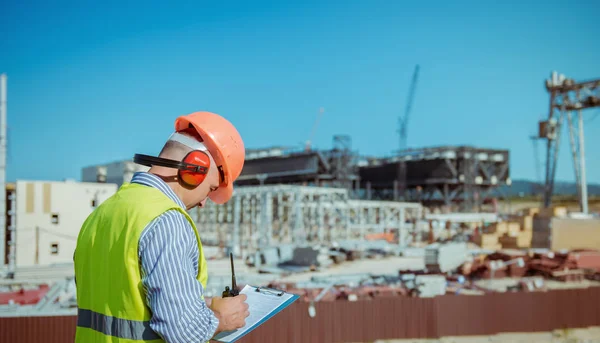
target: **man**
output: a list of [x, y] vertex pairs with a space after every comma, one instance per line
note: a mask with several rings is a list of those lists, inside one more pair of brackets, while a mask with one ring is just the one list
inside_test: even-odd
[[244, 144], [238, 132], [230, 122], [218, 115], [206, 112], [197, 112], [177, 118], [174, 132], [157, 157], [136, 155], [136, 162], [152, 166], [147, 173], [136, 173], [130, 183], [122, 185], [118, 192], [100, 205], [86, 220], [80, 232], [74, 257], [77, 289], [78, 315], [76, 342], [208, 342], [216, 333], [243, 327], [249, 313], [245, 295], [224, 298], [214, 297], [209, 306], [204, 300], [203, 295], [207, 280], [207, 267], [198, 230], [186, 210], [205, 205], [207, 198], [220, 205], [231, 199], [234, 180], [241, 174], [245, 156]]

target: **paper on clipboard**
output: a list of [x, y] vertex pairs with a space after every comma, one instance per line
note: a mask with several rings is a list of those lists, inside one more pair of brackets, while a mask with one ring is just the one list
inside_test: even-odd
[[246, 319], [246, 325], [242, 328], [232, 331], [222, 332], [211, 338], [216, 341], [225, 343], [234, 342], [248, 333], [260, 325], [278, 312], [288, 306], [294, 301], [298, 299], [298, 295], [291, 294], [286, 292], [259, 288], [258, 293], [256, 287], [246, 285], [240, 293], [247, 296], [246, 302], [249, 306], [249, 315]]

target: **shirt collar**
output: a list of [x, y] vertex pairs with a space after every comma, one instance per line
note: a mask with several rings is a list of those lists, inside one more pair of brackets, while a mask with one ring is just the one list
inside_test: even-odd
[[163, 192], [166, 195], [184, 209], [186, 208], [184, 203], [182, 201], [168, 185], [159, 177], [150, 173], [144, 172], [136, 172], [132, 178], [131, 183], [136, 183], [156, 188]]

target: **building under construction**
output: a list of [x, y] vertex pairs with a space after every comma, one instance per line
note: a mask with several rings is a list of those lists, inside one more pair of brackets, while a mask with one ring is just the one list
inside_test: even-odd
[[371, 160], [359, 168], [361, 195], [368, 199], [416, 201], [428, 205], [444, 205], [449, 207], [453, 204], [460, 204], [464, 210], [474, 210], [481, 204], [492, 197], [495, 190], [503, 184], [510, 184], [509, 171], [509, 150], [488, 149], [468, 146], [445, 146], [418, 149], [403, 150], [394, 157], [388, 158]]
[[240, 186], [255, 185], [280, 184], [314, 186], [325, 186], [352, 189], [357, 187], [358, 173], [357, 154], [351, 150], [351, 139], [347, 136], [333, 136], [333, 150], [317, 150], [307, 149], [303, 151], [294, 151], [280, 147], [248, 150], [243, 170], [240, 176], [236, 181], [236, 185]]
[[369, 200], [387, 200], [420, 202], [426, 205], [447, 205], [460, 204], [461, 208], [471, 210], [492, 197], [500, 185], [510, 184], [509, 169], [509, 150], [488, 149], [466, 146], [451, 146], [404, 150], [392, 157], [382, 158], [360, 158], [357, 153], [351, 150], [349, 138], [336, 136], [332, 150], [324, 151], [307, 151], [287, 153], [284, 149], [279, 148], [251, 151], [236, 185], [298, 184], [342, 188], [349, 190], [351, 198]]

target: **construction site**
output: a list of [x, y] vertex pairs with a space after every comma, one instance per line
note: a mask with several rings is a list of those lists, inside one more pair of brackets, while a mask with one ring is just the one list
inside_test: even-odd
[[[334, 135], [330, 150], [312, 149], [311, 140], [324, 110], [318, 110], [313, 130], [303, 150], [278, 146], [247, 150], [244, 167], [235, 184], [233, 199], [222, 206], [207, 201], [206, 207], [189, 210], [198, 225], [208, 262], [209, 276], [205, 297], [219, 296], [231, 282], [228, 254], [234, 255], [238, 286], [247, 284], [272, 287], [300, 295], [300, 301], [241, 340], [245, 342], [390, 342], [397, 340], [438, 339], [467, 336], [490, 337], [505, 333], [546, 333], [540, 341], [566, 336], [565, 329], [585, 329], [588, 337], [600, 341], [600, 211], [595, 198], [588, 195], [585, 160], [584, 120], [590, 109], [600, 108], [600, 79], [580, 82], [553, 71], [545, 84], [549, 100], [548, 119], [530, 123], [539, 132], [531, 141], [542, 143], [546, 150], [536, 156], [545, 161], [544, 180], [535, 191], [539, 198], [525, 206], [505, 206], [511, 197], [502, 191], [511, 186], [509, 149], [471, 146], [408, 147], [407, 140], [412, 104], [418, 100], [419, 65], [414, 68], [403, 115], [398, 120], [398, 148], [389, 156], [364, 156], [352, 146], [351, 136]], [[51, 182], [22, 180], [7, 184], [5, 178], [6, 158], [7, 76], [0, 77], [0, 184], [6, 195], [0, 203], [0, 256], [4, 258], [0, 271], [0, 342], [73, 341], [77, 308], [72, 258], [77, 234], [85, 217], [141, 168], [128, 160], [82, 167], [82, 181]], [[555, 203], [554, 188], [560, 142], [566, 136], [569, 140], [577, 188], [577, 198], [571, 203]], [[61, 212], [56, 194], [79, 204], [77, 217]]]

